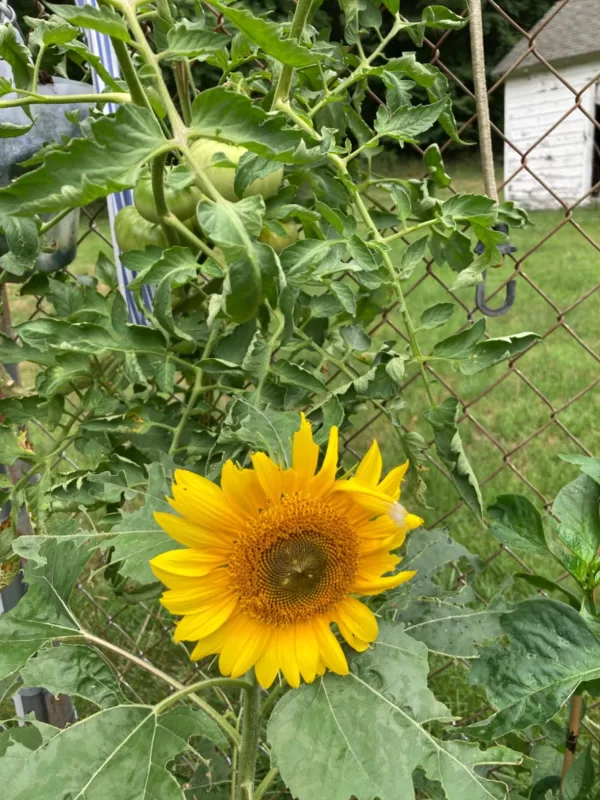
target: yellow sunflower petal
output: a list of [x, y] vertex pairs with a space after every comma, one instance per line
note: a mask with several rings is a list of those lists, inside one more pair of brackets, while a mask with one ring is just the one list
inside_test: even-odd
[[222, 598], [227, 589], [227, 577], [224, 573], [224, 579], [220, 577], [216, 580], [210, 580], [211, 577], [196, 579], [196, 585], [191, 587], [171, 589], [164, 592], [161, 598], [161, 603], [171, 614], [178, 615], [201, 613], [217, 599]]
[[342, 601], [336, 608], [336, 615], [349, 629], [353, 635], [364, 641], [371, 642], [376, 640], [378, 633], [378, 625], [376, 617], [368, 607], [355, 598], [349, 596]]
[[313, 629], [316, 636], [321, 658], [327, 667], [332, 671], [341, 675], [349, 674], [349, 670], [346, 658], [339, 643], [329, 627], [329, 622], [322, 618], [316, 618], [313, 622]]
[[378, 443], [374, 440], [369, 450], [360, 463], [355, 474], [355, 480], [360, 483], [370, 486], [376, 486], [380, 479], [382, 468], [382, 459]]
[[355, 477], [351, 479], [342, 481], [337, 481], [334, 488], [335, 492], [341, 492], [350, 495], [355, 502], [363, 509], [372, 515], [388, 514], [395, 501], [392, 497], [382, 493], [378, 489], [359, 482]]
[[170, 550], [153, 558], [149, 562], [154, 575], [163, 583], [170, 588], [184, 588], [189, 585], [189, 582], [206, 575], [227, 563], [226, 557], [222, 552], [214, 553], [209, 549], [200, 551], [192, 549]]
[[254, 470], [239, 468], [229, 459], [224, 465], [221, 475], [221, 487], [228, 503], [232, 505], [240, 516], [249, 517], [256, 517], [260, 509], [265, 508], [267, 503], [265, 494]]
[[300, 684], [300, 674], [296, 654], [296, 628], [294, 624], [288, 627], [278, 629], [277, 634], [277, 648], [279, 665], [283, 674], [290, 686], [297, 689]]
[[265, 689], [269, 689], [276, 677], [279, 671], [279, 664], [277, 650], [277, 646], [276, 631], [272, 631], [269, 639], [265, 646], [263, 654], [255, 666], [255, 671], [256, 677], [260, 685]]
[[390, 471], [377, 487], [377, 489], [383, 493], [396, 498], [399, 491], [401, 483], [409, 467], [409, 463], [407, 460], [405, 463], [396, 467]]
[[232, 617], [223, 625], [211, 634], [201, 639], [196, 645], [192, 651], [190, 656], [191, 660], [197, 661], [209, 655], [215, 654], [219, 653], [225, 641], [228, 634], [228, 629], [230, 624], [236, 617]]
[[359, 556], [357, 571], [357, 578], [362, 575], [377, 576], [383, 575], [394, 570], [396, 566], [403, 560], [398, 556], [392, 553], [383, 551], [378, 553]]
[[227, 530], [218, 531], [212, 530], [193, 524], [187, 520], [173, 514], [161, 512], [154, 512], [154, 518], [158, 525], [174, 539], [185, 546], [201, 550], [208, 548], [216, 554], [227, 554], [231, 548], [233, 537], [231, 531]]
[[176, 509], [184, 518], [201, 527], [211, 529], [236, 528], [244, 524], [244, 520], [227, 501], [224, 492], [211, 481], [196, 474], [185, 470], [175, 470], [175, 483], [172, 487], [173, 504]]
[[264, 626], [244, 615], [238, 615], [228, 629], [227, 636], [222, 648], [219, 660], [219, 668], [222, 674], [229, 675], [235, 678], [245, 674], [254, 664], [262, 653], [267, 632]]
[[310, 479], [314, 476], [317, 464], [319, 452], [319, 446], [313, 442], [312, 429], [310, 424], [306, 419], [303, 413], [301, 419], [300, 429], [294, 434], [293, 441], [292, 464], [294, 472], [300, 477], [302, 485], [297, 488], [302, 489]]
[[281, 497], [282, 491], [282, 469], [277, 465], [264, 453], [256, 453], [251, 456], [254, 469], [259, 482], [268, 500], [274, 503], [278, 503]]
[[296, 656], [300, 672], [305, 682], [309, 683], [313, 682], [316, 676], [319, 659], [319, 649], [317, 639], [312, 626], [310, 623], [296, 625]]
[[334, 486], [338, 463], [338, 440], [339, 438], [337, 426], [333, 426], [330, 430], [328, 444], [325, 456], [321, 468], [310, 483], [310, 494], [316, 498], [320, 498], [329, 493]]
[[227, 594], [220, 602], [212, 604], [202, 612], [186, 615], [176, 626], [174, 637], [175, 642], [187, 640], [192, 641], [200, 639], [211, 634], [227, 621], [237, 606], [237, 598]]
[[416, 571], [404, 571], [388, 577], [356, 577], [352, 590], [355, 593], [365, 595], [375, 595], [396, 587], [410, 580], [416, 573]]
[[362, 640], [355, 636], [351, 630], [343, 623], [341, 619], [336, 618], [335, 621], [341, 633], [348, 645], [357, 651], [362, 652], [370, 647], [370, 643]]

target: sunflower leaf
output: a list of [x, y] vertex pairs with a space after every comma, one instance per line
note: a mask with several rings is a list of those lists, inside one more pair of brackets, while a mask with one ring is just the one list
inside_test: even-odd
[[551, 599], [534, 599], [521, 602], [513, 612], [500, 617], [502, 632], [510, 639], [510, 647], [494, 644], [481, 649], [469, 676], [469, 682], [486, 687], [489, 701], [498, 710], [490, 718], [472, 726], [469, 730], [479, 738], [488, 740], [502, 736], [512, 730], [523, 730], [531, 725], [544, 723], [556, 714], [581, 682], [600, 679], [600, 643], [579, 613], [566, 604]]
[[[9, 729], [0, 738], [0, 779], [3, 785], [10, 785], [13, 797], [34, 796], [43, 784], [45, 799], [56, 800], [66, 797], [110, 797], [115, 795], [115, 786], [126, 786], [126, 796], [142, 800], [182, 800], [184, 796], [181, 788], [174, 776], [166, 770], [166, 764], [178, 754], [189, 749], [188, 741], [193, 735], [207, 738], [224, 747], [226, 743], [217, 726], [203, 712], [186, 707], [175, 708], [162, 715], [157, 714], [154, 707], [142, 705], [120, 705], [100, 712], [68, 728], [60, 730], [32, 720], [26, 738], [18, 727]], [[68, 769], [55, 769], [59, 763], [68, 764]]]
[[[293, 795], [301, 800], [325, 797], [329, 800], [346, 800], [351, 794], [359, 800], [398, 800], [398, 786], [406, 786], [405, 794], [412, 797], [412, 773], [420, 765], [428, 779], [440, 782], [449, 800], [489, 800], [506, 796], [507, 786], [499, 781], [486, 779], [481, 773], [482, 765], [521, 764], [523, 755], [497, 745], [483, 752], [477, 745], [454, 739], [437, 739], [424, 725], [434, 720], [445, 723], [453, 718], [449, 710], [436, 700], [427, 686], [428, 663], [426, 646], [410, 638], [399, 625], [384, 624], [381, 628], [378, 640], [370, 650], [352, 657], [350, 674], [347, 678], [329, 674], [315, 683], [289, 693], [279, 702], [269, 721], [268, 738], [283, 779]], [[343, 769], [331, 769], [332, 764], [343, 764]]]
[[15, 608], [0, 616], [0, 680], [19, 668], [47, 642], [67, 636], [71, 637], [79, 635], [79, 625], [69, 608], [68, 602], [76, 581], [90, 557], [89, 547], [85, 545], [74, 545], [71, 539], [62, 541], [57, 537], [51, 539], [40, 547], [41, 558], [36, 562], [30, 562], [25, 571], [25, 579], [28, 584], [28, 591]]
[[116, 536], [107, 543], [114, 548], [111, 559], [112, 563], [119, 563], [119, 571], [124, 575], [143, 584], [156, 581], [149, 564], [150, 559], [168, 550], [176, 549], [180, 546], [158, 526], [153, 516], [156, 511], [168, 512], [172, 510], [164, 497], [168, 492], [168, 477], [169, 467], [167, 463], [157, 463], [148, 466], [149, 484], [143, 503], [140, 508], [132, 512], [122, 512], [122, 520], [111, 530]]

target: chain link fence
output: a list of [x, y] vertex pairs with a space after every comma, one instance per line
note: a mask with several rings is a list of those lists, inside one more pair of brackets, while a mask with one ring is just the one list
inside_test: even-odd
[[[499, 336], [531, 327], [543, 339], [515, 359], [471, 379], [431, 363], [425, 366], [437, 396], [456, 395], [462, 411], [459, 428], [488, 503], [502, 492], [522, 492], [549, 512], [556, 490], [574, 475], [573, 468], [557, 459], [559, 453], [597, 454], [600, 449], [597, 385], [600, 381], [600, 336], [596, 321], [600, 316], [600, 223], [600, 209], [593, 205], [600, 183], [600, 106], [600, 52], [596, 54], [596, 71], [582, 83], [573, 82], [568, 62], [548, 60], [547, 36], [566, 14], [589, 0], [560, 0], [542, 20], [532, 35], [521, 29], [497, 1], [489, 0], [488, 6], [505, 19], [521, 40], [513, 61], [489, 86], [489, 95], [507, 92], [506, 120], [511, 121], [508, 84], [520, 76], [533, 87], [548, 78], [564, 100], [537, 115], [532, 97], [532, 126], [510, 139], [506, 130], [492, 126], [498, 141], [504, 145], [504, 175], [497, 184], [504, 197], [518, 196], [524, 176], [543, 209], [531, 212], [533, 227], [510, 235], [518, 251], [507, 256], [503, 267], [487, 277], [486, 303], [493, 307], [501, 304], [511, 280], [516, 283], [516, 303], [506, 315], [488, 319], [488, 335]], [[97, 565], [79, 585], [74, 607], [93, 632], [127, 648], [183, 682], [194, 680], [204, 665], [190, 664], [186, 648], [171, 641], [172, 620], [155, 599], [142, 600], [104, 595], [94, 579], [101, 565]], [[444, 467], [435, 459], [431, 446], [426, 453], [430, 468], [423, 474], [429, 489], [424, 514], [428, 527], [447, 524], [452, 534], [482, 557], [484, 566], [478, 573], [453, 565], [455, 585], [470, 584], [481, 604], [487, 604], [508, 577], [536, 566], [494, 542], [456, 496]], [[592, 136], [590, 182], [576, 197], [567, 197], [538, 156], [580, 114], [588, 121], [586, 143]], [[435, 691], [461, 719], [460, 726], [485, 716], [491, 710], [473, 687], [466, 688], [467, 660], [434, 658], [431, 673]], [[481, 316], [471, 291], [452, 292], [451, 279], [428, 259], [405, 292], [412, 309], [451, 299], [461, 311], [463, 328]], [[344, 439], [345, 458], [350, 464], [361, 455], [374, 436], [379, 439], [390, 465], [400, 455], [382, 408], [372, 408]], [[68, 268], [74, 272], [88, 271], [99, 248], [111, 253], [112, 245], [103, 206], [83, 210], [77, 260]], [[124, 690], [132, 699], [148, 702], [161, 692], [153, 677], [141, 668], [117, 659], [114, 665]], [[444, 53], [453, 48], [453, 31], [445, 31], [435, 40], [425, 39], [431, 62], [445, 74], [457, 92], [474, 98], [473, 91], [444, 64]], [[424, 390], [419, 372], [408, 374], [401, 394], [406, 403], [401, 415], [407, 431], [418, 429]], [[9, 303], [14, 323], [52, 312], [39, 297], [20, 297], [18, 287], [10, 287]], [[408, 341], [395, 303], [385, 308], [369, 333], [374, 338]], [[477, 153], [471, 151], [459, 164], [458, 171], [467, 173], [448, 189], [482, 191]], [[591, 705], [584, 722], [585, 735], [600, 746], [600, 721]], [[460, 136], [476, 141], [477, 115], [460, 121]], [[347, 360], [346, 367], [364, 373], [364, 363]], [[65, 471], [78, 467], [68, 453], [64, 453]], [[368, 91], [374, 103], [383, 103], [373, 86]], [[440, 145], [445, 154], [453, 144], [449, 140]], [[329, 365], [329, 377], [334, 381], [337, 367]], [[404, 178], [402, 159], [394, 169]], [[574, 64], [586, 59], [584, 53], [574, 56]], [[33, 379], [25, 367], [24, 381]], [[534, 131], [544, 124], [543, 135]], [[570, 100], [564, 109], [565, 91]], [[377, 206], [376, 194], [369, 199]]]

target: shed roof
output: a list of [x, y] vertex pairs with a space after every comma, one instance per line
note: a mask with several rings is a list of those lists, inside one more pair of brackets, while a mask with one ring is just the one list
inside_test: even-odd
[[[529, 33], [533, 35], [540, 30], [535, 42], [536, 49], [548, 62], [553, 63], [600, 53], [600, 15], [599, 0], [569, 0], [565, 5], [565, 0], [558, 0], [532, 29]], [[495, 74], [504, 73], [528, 50], [529, 42], [523, 37], [496, 66], [493, 70]], [[540, 63], [531, 53], [519, 65], [518, 69], [534, 66]]]

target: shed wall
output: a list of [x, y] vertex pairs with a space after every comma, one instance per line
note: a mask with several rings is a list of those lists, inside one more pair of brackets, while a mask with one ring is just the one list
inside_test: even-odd
[[[568, 206], [574, 205], [591, 187], [594, 130], [594, 125], [576, 105], [576, 96], [561, 80], [548, 71], [535, 70], [528, 73], [522, 73], [508, 79], [505, 90], [505, 133], [509, 143], [505, 144], [504, 161], [505, 181], [510, 181], [505, 189], [505, 199], [514, 200], [528, 209], [544, 209], [561, 207], [561, 200]], [[560, 75], [578, 92], [600, 74], [600, 56], [586, 62], [560, 66]], [[582, 106], [594, 119], [597, 87], [593, 82], [582, 95]], [[594, 198], [588, 197], [583, 203], [589, 203]], [[565, 119], [561, 118], [571, 109], [571, 113]], [[550, 133], [546, 132], [562, 119]]]

